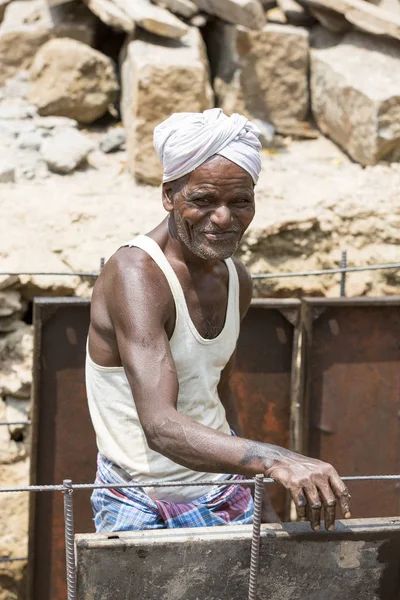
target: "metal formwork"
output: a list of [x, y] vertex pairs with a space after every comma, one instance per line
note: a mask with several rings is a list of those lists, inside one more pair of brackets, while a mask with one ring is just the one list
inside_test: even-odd
[[[339, 472], [351, 475], [382, 474], [400, 471], [400, 297], [381, 298], [303, 299], [301, 321], [302, 335], [302, 383], [299, 402], [302, 406], [303, 452], [331, 463]], [[384, 482], [355, 483], [349, 485], [352, 497], [353, 517], [378, 517], [400, 515], [400, 485], [398, 481]]]
[[[90, 315], [90, 301], [73, 298], [41, 298], [35, 300], [34, 313], [35, 346], [33, 428], [31, 483], [40, 485], [55, 483], [72, 476], [75, 482], [94, 481], [96, 459], [95, 437], [87, 406], [84, 377], [86, 341]], [[299, 310], [299, 300], [254, 300], [242, 325], [238, 348], [237, 368], [233, 377], [233, 390], [238, 398], [240, 418], [245, 435], [250, 438], [286, 446], [289, 438], [290, 400], [290, 374], [294, 327]], [[65, 600], [65, 574], [64, 515], [61, 495], [50, 493], [31, 496], [30, 525], [29, 595], [32, 600]], [[89, 499], [90, 491], [78, 493], [75, 502], [75, 531], [80, 532], [93, 532], [92, 516]], [[272, 486], [271, 496], [282, 517], [287, 516], [285, 491]]]
[[[240, 422], [244, 437], [255, 441], [266, 442], [285, 447], [290, 446], [291, 381], [293, 342], [300, 309], [300, 300], [285, 300], [255, 299], [242, 324], [238, 347], [235, 371], [232, 377], [232, 388], [236, 398]], [[289, 518], [287, 496], [283, 488], [270, 488], [270, 496], [275, 508], [282, 519]]]
[[[34, 301], [34, 329], [35, 335], [33, 412], [32, 423], [31, 482], [38, 485], [58, 483], [72, 475], [75, 481], [85, 482], [94, 480], [96, 464], [96, 449], [95, 436], [90, 421], [84, 385], [85, 346], [89, 322], [89, 300], [40, 298]], [[64, 544], [64, 517], [62, 495], [54, 493], [33, 495], [30, 499], [29, 564], [29, 598], [33, 600], [64, 600], [66, 596]], [[89, 500], [90, 490], [78, 494], [75, 500], [75, 527], [78, 532], [93, 531], [91, 508]]]

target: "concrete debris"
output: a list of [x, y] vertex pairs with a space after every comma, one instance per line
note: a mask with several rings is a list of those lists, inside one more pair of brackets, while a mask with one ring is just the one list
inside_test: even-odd
[[[6, 420], [9, 422], [23, 422], [27, 421], [28, 417], [29, 405], [29, 400], [22, 399], [11, 396], [5, 396], [6, 412]], [[26, 429], [26, 425], [17, 424], [19, 425], [9, 425], [8, 429], [12, 437], [15, 438], [16, 434], [20, 434], [18, 437], [22, 436]]]
[[345, 36], [341, 43], [330, 47], [312, 49], [311, 84], [313, 114], [320, 129], [345, 149], [353, 159], [364, 165], [372, 165], [381, 160], [400, 160], [400, 123], [399, 119], [400, 107], [400, 49], [389, 40], [377, 39], [362, 33], [350, 33]]
[[4, 17], [5, 10], [12, 0], [0, 0], [0, 23], [1, 23]]
[[46, 41], [53, 37], [70, 37], [91, 45], [94, 39], [95, 29], [93, 18], [88, 19], [86, 14], [84, 20], [81, 13], [82, 9], [86, 9], [79, 1], [71, 3], [73, 10], [69, 6], [68, 13], [63, 13], [62, 21], [58, 12], [51, 11], [45, 0], [31, 0], [29, 1], [13, 1], [6, 9], [4, 19], [0, 27], [0, 63], [2, 67], [0, 71], [0, 85], [19, 71], [29, 69], [37, 51]]
[[300, 26], [307, 26], [312, 25], [315, 21], [309, 11], [298, 3], [297, 0], [277, 0], [278, 6], [285, 15], [287, 20], [289, 24]]
[[94, 148], [94, 144], [85, 135], [74, 129], [66, 129], [58, 132], [53, 136], [44, 141], [41, 149], [41, 153], [50, 170], [56, 173], [63, 174], [69, 173], [85, 162], [89, 154]]
[[11, 183], [15, 182], [15, 164], [6, 159], [0, 159], [0, 183]]
[[[220, 61], [223, 71], [217, 73], [214, 83], [219, 102], [226, 113], [243, 112], [251, 118], [256, 118], [275, 124], [281, 120], [304, 121], [307, 117], [309, 106], [308, 81], [309, 47], [309, 35], [305, 29], [282, 25], [268, 24], [261, 30], [255, 32], [238, 27], [236, 45], [237, 59], [234, 51], [230, 57]], [[230, 59], [231, 69], [226, 65]], [[235, 69], [237, 62], [240, 67]]]
[[40, 115], [57, 115], [71, 118], [83, 123], [90, 123], [101, 117], [107, 112], [109, 105], [116, 101], [119, 86], [113, 63], [110, 58], [84, 44], [71, 39], [64, 38], [51, 40], [40, 49], [35, 58], [31, 71], [30, 87], [28, 98], [38, 109]]
[[265, 17], [263, 7], [259, 0], [193, 0], [200, 10], [218, 17], [224, 21], [252, 29], [261, 29], [265, 24]]
[[281, 9], [280, 7], [274, 7], [274, 8], [268, 10], [266, 13], [267, 22], [277, 24], [284, 25], [288, 23], [288, 20], [285, 14]]
[[213, 96], [209, 81], [209, 75], [204, 43], [198, 29], [191, 28], [179, 44], [172, 42], [157, 43], [157, 39], [145, 34], [128, 44], [122, 67], [122, 114], [126, 131], [129, 168], [138, 181], [159, 185], [162, 177], [162, 168], [153, 146], [153, 131], [155, 126], [174, 112], [185, 111], [198, 112], [213, 107]]
[[378, 35], [385, 35], [400, 40], [400, 14], [395, 12], [391, 12], [364, 0], [299, 0], [301, 4], [307, 7], [321, 9], [329, 9], [344, 16], [349, 23], [366, 32]]
[[110, 130], [104, 135], [100, 143], [100, 149], [105, 153], [114, 152], [121, 149], [125, 145], [126, 137], [125, 128], [119, 127]]
[[23, 133], [18, 137], [17, 146], [21, 149], [23, 149], [36, 151], [40, 150], [43, 140], [43, 138], [38, 131], [32, 131], [30, 132]]
[[261, 133], [260, 138], [259, 138], [263, 148], [268, 148], [272, 146], [274, 141], [275, 135], [275, 128], [272, 124], [262, 120], [258, 119], [253, 119], [253, 123], [258, 127]]
[[166, 8], [172, 12], [176, 14], [186, 18], [190, 18], [194, 16], [198, 12], [198, 8], [192, 0], [153, 0], [153, 3], [163, 8]]

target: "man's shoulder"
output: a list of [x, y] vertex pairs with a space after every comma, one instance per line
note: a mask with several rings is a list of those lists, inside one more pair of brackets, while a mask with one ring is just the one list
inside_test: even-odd
[[145, 298], [150, 300], [155, 294], [159, 300], [164, 296], [167, 303], [169, 302], [169, 286], [159, 267], [147, 253], [139, 248], [126, 246], [118, 249], [110, 258], [107, 262], [100, 277], [103, 281], [103, 285], [104, 293], [108, 296], [124, 296], [128, 295], [137, 299], [140, 297]]
[[241, 317], [243, 318], [247, 311], [250, 305], [252, 297], [253, 291], [253, 281], [250, 273], [246, 266], [237, 258], [233, 258], [234, 265], [235, 265], [238, 276], [240, 291], [240, 309]]

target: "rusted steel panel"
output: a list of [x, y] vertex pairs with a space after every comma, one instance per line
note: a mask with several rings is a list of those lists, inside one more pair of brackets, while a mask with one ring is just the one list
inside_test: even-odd
[[[304, 389], [304, 451], [315, 457], [331, 462], [341, 475], [359, 475], [400, 473], [400, 297], [383, 298], [331, 299], [304, 299], [302, 310]], [[399, 483], [394, 481], [378, 482], [350, 483], [354, 517], [383, 517], [400, 515], [400, 494]]]
[[[295, 325], [298, 318], [300, 304], [299, 300], [279, 300], [262, 299], [254, 300], [243, 322], [239, 339], [236, 368], [232, 378], [232, 386], [237, 402], [241, 426], [245, 437], [256, 441], [267, 442], [286, 447], [290, 446], [290, 399], [292, 356]], [[286, 493], [282, 488], [270, 485], [270, 496], [275, 507], [282, 518], [288, 517]]]
[[[89, 322], [89, 301], [77, 299], [46, 299], [36, 299], [34, 309], [35, 349], [31, 480], [31, 484], [60, 484], [64, 478], [71, 478], [76, 483], [94, 481], [96, 461], [95, 435], [89, 417], [84, 384], [85, 345]], [[30, 519], [29, 583], [29, 598], [33, 600], [66, 600], [63, 499], [61, 493], [31, 494]], [[76, 532], [94, 531], [89, 498], [91, 492], [80, 492], [74, 494]]]

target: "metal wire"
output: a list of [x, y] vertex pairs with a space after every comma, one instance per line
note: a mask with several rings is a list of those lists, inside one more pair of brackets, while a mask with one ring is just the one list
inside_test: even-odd
[[0, 421], [0, 426], [13, 425], [31, 425], [31, 421]]
[[67, 596], [68, 600], [76, 600], [76, 573], [75, 552], [74, 529], [73, 500], [73, 495], [72, 480], [63, 480], [64, 509], [65, 537], [66, 562], [67, 582]]
[[255, 478], [254, 509], [251, 548], [250, 574], [249, 583], [248, 600], [256, 600], [257, 596], [257, 590], [259, 566], [260, 538], [262, 502], [264, 487], [264, 478], [263, 474], [258, 474]]
[[13, 562], [25, 561], [28, 560], [28, 557], [1, 557], [0, 559], [0, 563]]
[[[274, 273], [253, 274], [252, 279], [268, 279], [307, 276], [315, 276], [336, 274], [357, 272], [381, 270], [394, 269], [400, 269], [400, 263], [388, 263], [386, 264], [381, 264], [365, 266], [329, 269], [325, 269], [309, 271]], [[35, 276], [67, 276], [90, 277], [98, 277], [100, 273], [98, 272], [38, 272], [34, 271], [14, 272], [0, 271], [0, 276], [18, 276], [22, 275]]]
[[[77, 490], [112, 489], [162, 487], [176, 487], [180, 486], [195, 487], [207, 486], [226, 487], [230, 485], [255, 485], [255, 479], [244, 479], [240, 480], [228, 480], [192, 482], [172, 481], [155, 481], [146, 483], [106, 484], [73, 484], [70, 489]], [[64, 485], [30, 485], [32, 486], [9, 487], [0, 487], [0, 493], [23, 492], [51, 492], [64, 490]], [[341, 477], [342, 481], [373, 481], [400, 480], [400, 474], [396, 475], [379, 475], [357, 476], [345, 476]], [[263, 478], [263, 484], [276, 484], [275, 480], [268, 478]]]
[[[341, 274], [340, 294], [341, 298], [346, 296], [346, 271], [343, 270]], [[347, 265], [347, 250], [343, 250], [342, 253], [341, 267], [342, 269], [346, 269]]]

